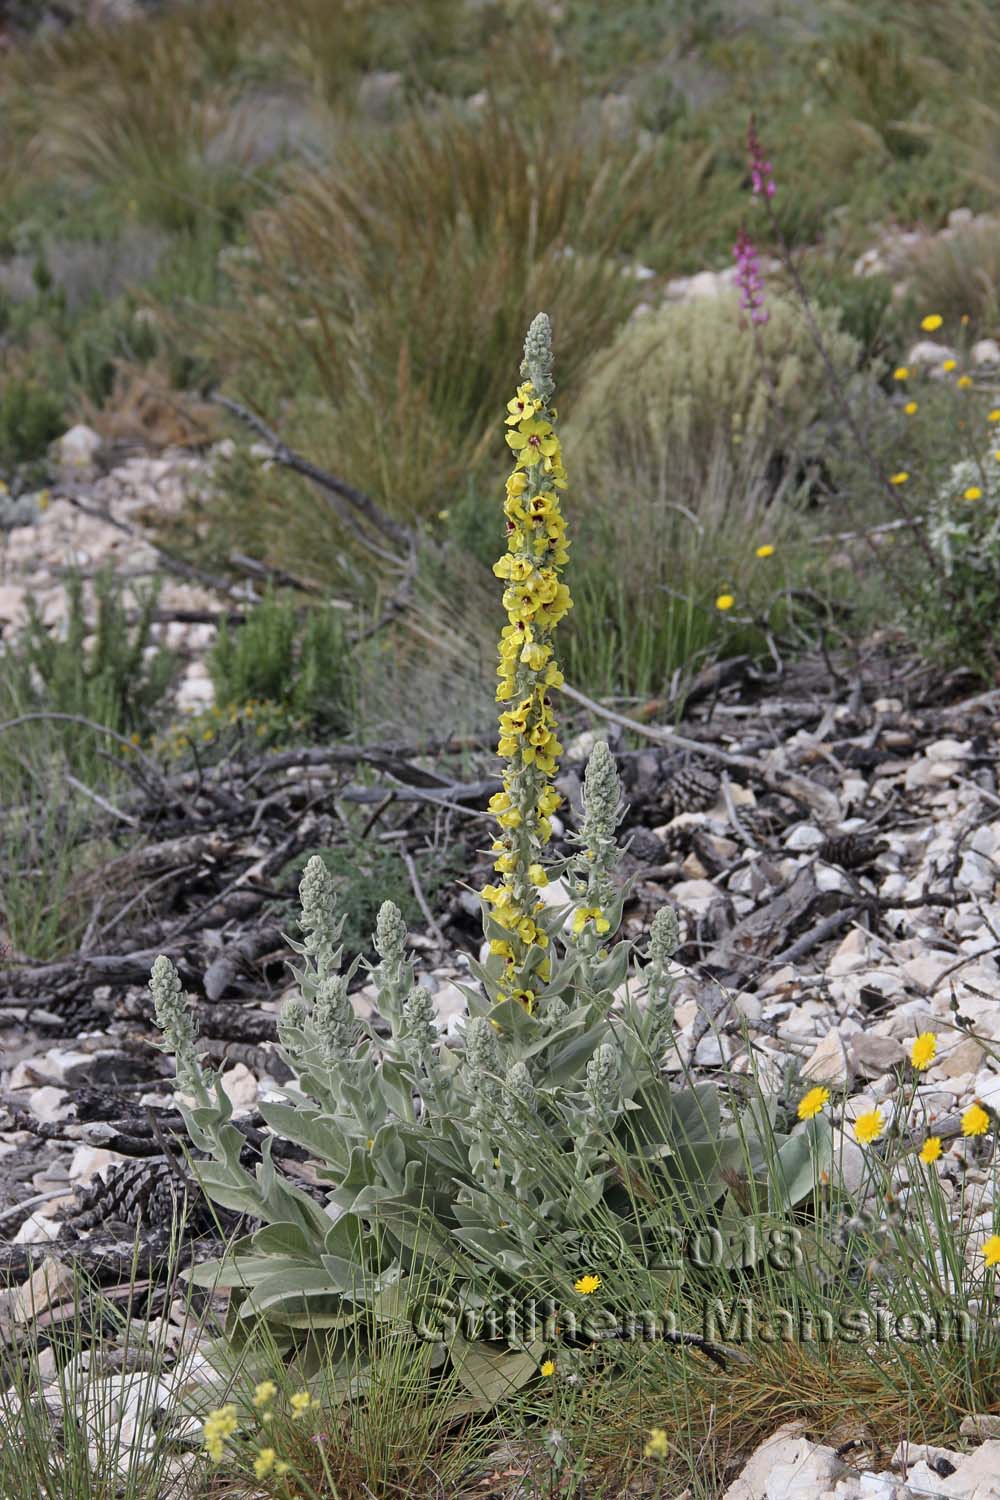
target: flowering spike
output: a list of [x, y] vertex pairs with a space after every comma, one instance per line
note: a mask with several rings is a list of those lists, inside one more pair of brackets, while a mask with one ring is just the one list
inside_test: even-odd
[[549, 401], [555, 388], [552, 376], [553, 363], [551, 325], [547, 314], [541, 311], [532, 321], [525, 338], [524, 357], [519, 371], [531, 382], [535, 394], [545, 403]]
[[541, 905], [537, 892], [548, 880], [540, 858], [551, 833], [549, 818], [562, 802], [551, 782], [561, 748], [548, 692], [564, 680], [553, 655], [552, 633], [573, 602], [559, 574], [569, 555], [558, 493], [567, 483], [550, 397], [553, 393], [551, 335], [548, 316], [539, 313], [528, 330], [522, 373], [527, 376], [508, 405], [506, 440], [515, 457], [514, 469], [507, 481], [505, 506], [507, 554], [494, 565], [494, 573], [506, 583], [503, 601], [508, 620], [500, 638], [497, 699], [501, 705], [498, 753], [506, 762], [502, 789], [489, 803], [500, 827], [493, 845], [500, 882], [481, 892], [491, 912], [487, 926], [493, 954], [504, 959], [501, 998], [514, 997], [530, 1011], [549, 975], [548, 936], [537, 920]]

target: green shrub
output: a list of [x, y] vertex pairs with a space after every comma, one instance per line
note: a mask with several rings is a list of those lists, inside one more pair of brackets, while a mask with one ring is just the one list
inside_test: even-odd
[[270, 588], [264, 598], [250, 611], [244, 623], [233, 632], [224, 619], [208, 662], [218, 704], [225, 707], [261, 700], [277, 705], [290, 717], [301, 722], [319, 736], [343, 733], [351, 721], [354, 675], [341, 618], [333, 606], [309, 609], [303, 619], [290, 600], [281, 600]]
[[[136, 590], [137, 618], [130, 624], [121, 587], [109, 568], [95, 578], [96, 620], [90, 624], [85, 611], [82, 580], [76, 575], [66, 582], [67, 616], [63, 632], [49, 628], [31, 599], [27, 624], [4, 657], [5, 674], [0, 692], [0, 714], [8, 703], [15, 713], [48, 712], [77, 715], [121, 734], [141, 735], [149, 729], [155, 709], [163, 700], [176, 671], [176, 656], [165, 649], [150, 650], [150, 637], [158, 589]], [[96, 749], [108, 749], [103, 736], [78, 724], [56, 724], [52, 723], [54, 742], [60, 745], [74, 771], [93, 771]], [[0, 758], [5, 744], [0, 738]]]
[[1000, 466], [992, 449], [980, 458], [966, 458], [955, 464], [931, 504], [925, 532], [936, 566], [924, 562], [917, 595], [908, 610], [909, 624], [924, 653], [932, 660], [948, 663], [962, 662], [991, 680], [1000, 662], [995, 624], [1000, 606]]
[[6, 467], [44, 459], [48, 445], [66, 428], [63, 398], [48, 389], [37, 379], [14, 376], [4, 380], [0, 401], [0, 465]]
[[[745, 506], [739, 481], [749, 453], [755, 466], [782, 459], [800, 463], [820, 450], [830, 403], [825, 371], [800, 312], [787, 298], [768, 296], [769, 321], [757, 330], [767, 376], [762, 376], [758, 342], [742, 320], [734, 294], [668, 306], [629, 324], [606, 355], [597, 360], [571, 413], [569, 431], [577, 457], [580, 485], [590, 502], [612, 508], [626, 525], [630, 496], [655, 497], [665, 505], [682, 503], [702, 517], [711, 467], [725, 457], [736, 481], [726, 511], [738, 514]], [[835, 368], [846, 378], [857, 367], [857, 341], [841, 330], [837, 313], [827, 308], [818, 312], [818, 321]]]

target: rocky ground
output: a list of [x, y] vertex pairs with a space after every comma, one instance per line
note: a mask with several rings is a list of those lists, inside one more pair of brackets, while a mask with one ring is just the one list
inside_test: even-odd
[[[702, 675], [677, 730], [663, 728], [653, 704], [634, 722], [578, 704], [561, 785], [576, 803], [585, 756], [597, 734], [615, 744], [629, 803], [626, 932], [640, 941], [653, 910], [669, 901], [684, 919], [676, 995], [677, 1069], [758, 1074], [791, 1097], [817, 1079], [848, 1091], [837, 1143], [848, 1185], [861, 1182], [861, 1150], [841, 1127], [878, 1102], [888, 1113], [907, 1045], [919, 1031], [936, 1030], [940, 1048], [916, 1095], [948, 1151], [942, 1182], [951, 1195], [976, 1185], [978, 1246], [993, 1227], [992, 1174], [965, 1160], [958, 1115], [973, 1099], [1000, 1109], [1000, 968], [1000, 797], [997, 785], [999, 695], [895, 659], [878, 642], [852, 659], [809, 658], [768, 677], [739, 660]], [[147, 1269], [162, 1261], [165, 1245], [153, 1230], [182, 1193], [197, 1194], [177, 1152], [170, 1066], [156, 1047], [144, 977], [156, 951], [170, 951], [195, 997], [208, 1052], [220, 1065], [250, 1150], [262, 1139], [258, 1103], [283, 1082], [274, 1050], [275, 1018], [288, 984], [281, 933], [289, 907], [271, 878], [285, 860], [336, 838], [332, 802], [344, 796], [374, 803], [372, 833], [410, 850], [460, 838], [474, 863], [484, 827], [476, 815], [494, 785], [488, 734], [480, 745], [333, 747], [226, 765], [195, 777], [153, 775], [128, 804], [129, 844], [109, 888], [119, 913], [147, 880], [158, 894], [115, 922], [115, 943], [93, 944], [67, 963], [41, 965], [12, 956], [0, 973], [0, 1160], [0, 1267], [12, 1289], [0, 1310], [9, 1325], [50, 1317], [69, 1299], [73, 1259], [113, 1289], [127, 1283], [137, 1224]], [[22, 619], [29, 594], [57, 626], [67, 566], [90, 572], [109, 560], [128, 576], [164, 575], [159, 632], [186, 655], [177, 709], [199, 711], [212, 697], [204, 661], [221, 595], [208, 583], [170, 573], [146, 525], [151, 514], [179, 511], [189, 486], [205, 483], [209, 460], [183, 453], [130, 457], [101, 473], [91, 440], [79, 432], [63, 441], [61, 481], [36, 498], [38, 520], [9, 530], [0, 581], [0, 614], [6, 636]], [[999, 1495], [1000, 1434], [978, 1428], [987, 1441], [969, 1454], [899, 1450], [891, 1474], [866, 1474], [795, 1432], [778, 1433], [729, 1490], [730, 1500], [821, 1495], [882, 1497]], [[412, 938], [421, 979], [434, 993], [443, 1034], [461, 1031], [464, 1002], [456, 984], [479, 941], [475, 899], [449, 892]], [[153, 1312], [184, 1357], [179, 1305], [165, 1293]], [[195, 1209], [196, 1255], [215, 1253], [215, 1229]], [[308, 1181], [311, 1168], [293, 1152], [284, 1167]], [[372, 991], [359, 981], [355, 1004], [370, 1015]]]

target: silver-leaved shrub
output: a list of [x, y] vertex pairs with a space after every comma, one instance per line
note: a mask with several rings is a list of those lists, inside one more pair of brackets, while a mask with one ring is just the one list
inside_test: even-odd
[[[559, 796], [551, 780], [558, 751], [550, 693], [561, 681], [551, 647], [552, 629], [571, 604], [558, 575], [567, 548], [557, 492], [566, 483], [554, 423], [548, 323], [540, 317], [529, 332], [523, 382], [508, 409], [508, 442], [517, 460], [507, 488], [508, 551], [495, 570], [507, 582], [498, 674], [504, 790], [492, 799], [496, 884], [484, 889], [484, 952], [469, 962], [468, 1016], [458, 1045], [441, 1036], [431, 993], [418, 982], [399, 909], [385, 902], [374, 934], [376, 1020], [359, 1020], [349, 994], [359, 961], [344, 970], [333, 878], [319, 857], [310, 860], [301, 879], [295, 991], [279, 1018], [279, 1053], [294, 1076], [260, 1111], [274, 1136], [303, 1149], [314, 1167], [309, 1188], [277, 1167], [268, 1140], [252, 1171], [222, 1083], [200, 1063], [189, 1006], [170, 960], [157, 958], [150, 980], [157, 1020], [176, 1059], [182, 1107], [204, 1189], [213, 1201], [260, 1223], [197, 1279], [233, 1288], [233, 1337], [266, 1321], [270, 1339], [317, 1371], [345, 1370], [356, 1387], [373, 1326], [432, 1340], [479, 1404], [490, 1404], [533, 1374], [546, 1343], [483, 1314], [532, 1301], [567, 1309], [600, 1302], [606, 1315], [627, 1296], [660, 1309], [680, 1306], [679, 1229], [704, 1228], [723, 1245], [747, 1215], [780, 1215], [809, 1193], [830, 1157], [828, 1124], [819, 1117], [788, 1136], [776, 1129], [776, 1104], [750, 1087], [744, 1098], [692, 1080], [674, 1045], [671, 965], [679, 938], [672, 910], [657, 913], [643, 958], [619, 932], [626, 891], [616, 877], [623, 798], [613, 757], [604, 743], [593, 749], [584, 783], [582, 823], [563, 858], [545, 857]], [[480, 1316], [479, 1338], [469, 1337], [469, 1312]], [[429, 1307], [450, 1313], [428, 1325]]]

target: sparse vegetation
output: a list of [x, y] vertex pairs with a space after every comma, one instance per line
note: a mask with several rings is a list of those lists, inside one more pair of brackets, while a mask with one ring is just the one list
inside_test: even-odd
[[[294, 955], [289, 986], [272, 928], [231, 962], [250, 964], [277, 1038], [249, 1132], [237, 1130], [221, 1075], [196, 1049], [191, 965], [157, 958], [150, 987], [201, 1182], [218, 1213], [246, 1216], [215, 1262], [192, 1268], [188, 1294], [216, 1337], [201, 1371], [120, 1464], [118, 1406], [53, 1431], [44, 1396], [54, 1382], [91, 1401], [82, 1345], [137, 1331], [134, 1304], [77, 1284], [42, 1348], [8, 1343], [0, 1408], [0, 1488], [6, 1500], [165, 1500], [158, 1472], [186, 1468], [192, 1500], [251, 1493], [273, 1500], [496, 1494], [719, 1499], [746, 1452], [791, 1415], [817, 1440], [887, 1458], [898, 1442], [956, 1442], [962, 1418], [1000, 1404], [995, 1304], [999, 1252], [994, 1106], [965, 1108], [940, 1166], [942, 1104], [919, 1087], [939, 1039], [884, 1028], [883, 1088], [852, 1121], [849, 1084], [748, 1045], [742, 1074], [727, 1049], [758, 998], [733, 989], [719, 1018], [701, 993], [713, 1078], [675, 1047], [676, 917], [665, 907], [648, 932], [622, 931], [621, 782], [602, 743], [579, 780], [559, 738], [565, 687], [616, 704], [627, 736], [653, 713], [668, 724], [703, 667], [749, 657], [758, 684], [804, 649], [859, 660], [867, 630], [989, 690], [1000, 672], [1000, 362], [985, 342], [1000, 338], [1000, 23], [988, 0], [805, 7], [687, 0], [547, 4], [522, 0], [179, 0], [107, 25], [38, 26], [44, 6], [20, 0], [0, 63], [0, 540], [45, 514], [53, 439], [83, 417], [113, 450], [213, 449], [185, 508], [142, 517], [186, 574], [226, 601], [171, 612], [209, 631], [208, 684], [183, 713], [170, 701], [180, 663], [154, 633], [158, 590], [70, 576], [64, 624], [0, 622], [0, 944], [26, 972], [109, 947], [179, 879], [197, 891], [173, 926], [197, 937], [206, 972], [237, 949], [233, 914], [273, 901]], [[814, 826], [762, 853], [752, 814], [720, 778], [732, 839], [671, 803], [628, 869], [704, 882], [715, 858], [747, 873], [726, 920], [756, 913], [760, 867], [810, 845]], [[888, 865], [867, 885], [844, 863], [851, 936], [916, 902]], [[816, 758], [840, 770], [902, 745], [887, 687], [888, 747], [824, 717]], [[178, 860], [105, 913], [104, 896], [162, 822]], [[415, 976], [420, 944], [436, 947], [469, 1018], [444, 1022]], [[481, 755], [498, 680], [500, 780], [439, 774], [433, 755]], [[944, 1309], [970, 1336], [878, 1341], [886, 1307], [894, 1321]], [[511, 1333], [487, 1317], [531, 1296], [556, 1300], [559, 1328]], [[208, 879], [232, 850], [211, 822], [236, 807], [250, 852], [230, 881]], [[767, 729], [724, 760], [773, 791]], [[585, 1312], [617, 1327], [638, 1310], [676, 1339], [578, 1332]], [[692, 943], [716, 975], [718, 902], [692, 920]], [[142, 1363], [169, 1367], [165, 1322], [144, 1330]], [[837, 1315], [863, 1337], [781, 1336]], [[988, 755], [944, 740], [973, 789]], [[152, 786], [163, 804], [145, 829], [129, 797]], [[127, 967], [132, 991], [115, 1025], [148, 1020]], [[531, 322], [520, 386], [511, 397], [511, 357]], [[494, 869], [477, 898], [466, 861], [483, 855]], [[275, 764], [275, 781], [247, 815], [247, 790]], [[967, 1043], [975, 1024], [954, 1001], [949, 1024]], [[560, 400], [553, 406], [549, 330], [556, 330]], [[492, 614], [500, 591], [506, 616], [497, 659]], [[973, 953], [956, 924], [954, 970]], [[863, 819], [845, 801], [836, 837]]]

